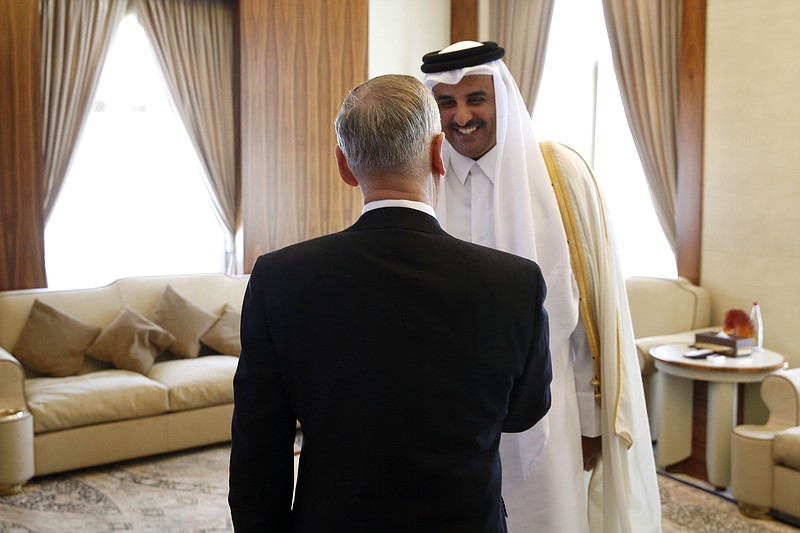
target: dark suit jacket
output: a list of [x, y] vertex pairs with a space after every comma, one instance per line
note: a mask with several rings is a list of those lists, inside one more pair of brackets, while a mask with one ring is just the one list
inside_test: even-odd
[[[236, 531], [328, 533], [445, 532], [497, 532], [505, 530], [498, 445], [501, 431], [518, 432], [529, 428], [549, 410], [551, 377], [547, 318], [543, 305], [546, 289], [538, 265], [516, 256], [462, 241], [443, 232], [435, 218], [411, 208], [385, 207], [365, 213], [347, 230], [288, 247], [258, 258], [244, 299], [241, 328], [242, 351], [234, 381], [235, 393], [229, 500]], [[294, 421], [299, 419], [304, 435], [296, 497], [292, 511]]]

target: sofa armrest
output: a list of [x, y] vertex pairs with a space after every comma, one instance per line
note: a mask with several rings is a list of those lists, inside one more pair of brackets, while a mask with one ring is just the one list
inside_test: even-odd
[[14, 408], [28, 411], [25, 395], [25, 372], [23, 366], [14, 356], [0, 346], [0, 408]]
[[763, 379], [760, 390], [762, 399], [769, 410], [769, 425], [787, 428], [800, 425], [800, 367], [774, 372]]

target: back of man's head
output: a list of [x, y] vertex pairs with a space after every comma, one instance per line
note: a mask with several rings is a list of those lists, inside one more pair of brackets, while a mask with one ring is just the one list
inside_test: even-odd
[[418, 174], [430, 168], [430, 161], [427, 155], [434, 137], [441, 132], [441, 126], [438, 107], [430, 91], [415, 77], [403, 75], [384, 75], [372, 79], [355, 88], [347, 95], [335, 120], [337, 140], [350, 168], [355, 175], [374, 174]]

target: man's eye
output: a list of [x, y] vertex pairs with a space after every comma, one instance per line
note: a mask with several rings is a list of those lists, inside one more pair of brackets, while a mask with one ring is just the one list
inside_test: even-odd
[[440, 109], [445, 109], [454, 107], [455, 103], [452, 101], [440, 101], [439, 100], [438, 105]]
[[470, 98], [467, 102], [471, 105], [478, 105], [482, 104], [486, 102], [486, 98]]

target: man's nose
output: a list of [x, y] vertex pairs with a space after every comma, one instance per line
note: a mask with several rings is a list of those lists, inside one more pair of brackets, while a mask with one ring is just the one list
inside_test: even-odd
[[473, 117], [472, 113], [468, 106], [463, 104], [456, 105], [454, 116], [454, 120], [459, 126], [463, 126], [467, 124]]

